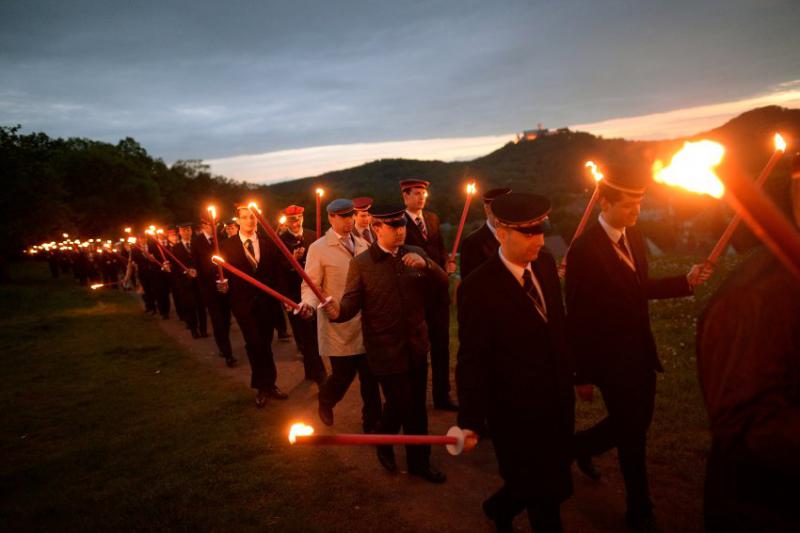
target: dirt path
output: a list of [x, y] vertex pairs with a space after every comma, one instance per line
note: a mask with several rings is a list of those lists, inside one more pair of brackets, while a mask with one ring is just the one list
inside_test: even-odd
[[[483, 441], [474, 453], [453, 458], [443, 448], [434, 448], [431, 462], [444, 471], [449, 478], [444, 485], [433, 485], [402, 472], [398, 475], [389, 475], [379, 465], [372, 448], [352, 447], [331, 447], [323, 450], [297, 449], [290, 459], [302, 471], [298, 473], [311, 484], [318, 483], [317, 490], [337, 490], [334, 508], [323, 506], [311, 510], [313, 522], [323, 529], [372, 530], [379, 524], [394, 531], [494, 531], [480, 509], [482, 501], [501, 485], [490, 441]], [[624, 495], [614, 453], [608, 453], [596, 462], [604, 474], [601, 481], [594, 483], [573, 469], [574, 496], [561, 507], [565, 531], [580, 532], [623, 531]], [[278, 386], [291, 396], [287, 402], [271, 402], [264, 410], [265, 416], [276, 416], [289, 421], [304, 420], [322, 432], [327, 430], [317, 418], [317, 386], [303, 380], [303, 368], [294, 342], [276, 342], [272, 343], [278, 369]], [[234, 351], [240, 365], [230, 370], [216, 354], [216, 348], [212, 338], [194, 340], [180, 321], [173, 319], [160, 322], [161, 327], [190, 351], [200, 363], [242, 387], [242, 394], [253, 395], [249, 387], [250, 371], [239, 330], [234, 321], [231, 333]], [[678, 509], [670, 503], [668, 494], [682, 490], [680, 478], [666, 465], [650, 464], [651, 479], [658, 482], [654, 495], [659, 521], [665, 531], [697, 531], [701, 530], [695, 510]], [[356, 433], [361, 432], [359, 384], [354, 383], [345, 398], [335, 409], [335, 432]], [[343, 475], [350, 479], [343, 489], [332, 480], [316, 480], [313, 466], [320, 460], [337, 462]], [[455, 414], [429, 409], [429, 425], [431, 434], [444, 434], [455, 422]], [[516, 531], [529, 531], [527, 518], [523, 513], [514, 521]], [[404, 452], [397, 449], [399, 469], [405, 469]], [[369, 491], [369, 498], [364, 499], [362, 491]]]

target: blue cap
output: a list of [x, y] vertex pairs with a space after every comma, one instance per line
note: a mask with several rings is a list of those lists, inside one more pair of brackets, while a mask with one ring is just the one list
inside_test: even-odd
[[327, 205], [326, 209], [328, 213], [341, 216], [346, 216], [350, 214], [354, 211], [354, 206], [352, 200], [348, 199], [339, 198], [332, 201]]

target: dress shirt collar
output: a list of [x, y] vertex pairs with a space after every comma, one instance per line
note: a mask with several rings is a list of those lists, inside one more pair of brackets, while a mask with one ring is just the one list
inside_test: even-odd
[[503, 254], [501, 246], [498, 250], [499, 257], [503, 263], [509, 271], [520, 284], [524, 283], [523, 282], [523, 275], [525, 270], [530, 271], [532, 276], [533, 274], [529, 262], [524, 268], [507, 260]]
[[[602, 213], [598, 216], [598, 221], [608, 236], [610, 240], [614, 243], [618, 243], [621, 236], [626, 235], [624, 228], [620, 230], [611, 226], [606, 222]], [[627, 241], [627, 235], [626, 238]]]

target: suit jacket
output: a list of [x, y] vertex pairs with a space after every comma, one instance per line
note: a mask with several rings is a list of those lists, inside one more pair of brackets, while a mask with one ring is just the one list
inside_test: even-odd
[[572, 244], [567, 258], [566, 283], [567, 322], [572, 351], [576, 364], [576, 380], [577, 384], [611, 382], [624, 383], [648, 371], [663, 372], [650, 325], [648, 299], [671, 298], [691, 295], [692, 291], [684, 275], [654, 280], [649, 278], [643, 238], [636, 228], [627, 228], [626, 234], [636, 267], [636, 273], [621, 260], [603, 227], [597, 221]]
[[732, 273], [704, 311], [698, 324], [697, 362], [701, 388], [708, 412], [712, 439], [705, 485], [705, 512], [718, 518], [726, 518], [740, 530], [800, 531], [797, 503], [800, 499], [800, 331], [800, 283], [767, 250], [762, 250]]
[[[338, 236], [331, 228], [324, 236], [310, 245], [306, 256], [305, 271], [316, 285], [326, 294], [338, 301], [343, 298], [349, 265], [354, 256], [360, 254], [368, 249], [366, 241], [355, 237], [355, 252], [352, 256], [341, 242]], [[317, 313], [318, 342], [320, 354], [326, 356], [348, 356], [366, 353], [363, 340], [361, 317], [360, 312], [345, 323], [332, 323], [325, 313]], [[307, 283], [303, 282], [301, 286], [302, 301], [315, 308], [320, 302]]]
[[[304, 228], [301, 237], [297, 237], [289, 231], [283, 233], [279, 236], [289, 250], [293, 252], [300, 247], [305, 248], [305, 252], [297, 259], [301, 266], [305, 265], [307, 253], [311, 244], [317, 240], [316, 232]], [[301, 298], [301, 286], [303, 279], [285, 256], [281, 255], [281, 262], [282, 274], [287, 292], [285, 294], [294, 300], [299, 302]]]
[[[421, 248], [405, 245], [400, 247], [397, 257], [386, 253], [375, 243], [366, 251], [353, 258], [350, 262], [344, 294], [340, 302], [341, 309], [339, 317], [333, 322], [346, 322], [362, 311], [363, 334], [369, 365], [375, 375], [385, 375], [405, 373], [408, 369], [409, 357], [425, 358], [430, 347], [425, 317], [425, 305], [432, 295], [431, 287], [448, 287], [448, 276]], [[400, 258], [408, 252], [416, 253], [426, 259], [427, 269], [406, 268]]]
[[[220, 243], [221, 252], [224, 259], [233, 266], [252, 276], [259, 281], [280, 292], [282, 288], [280, 268], [279, 264], [281, 253], [275, 244], [268, 238], [263, 237], [260, 233], [256, 233], [260, 250], [260, 259], [257, 269], [253, 269], [244, 252], [244, 246], [239, 236], [226, 239]], [[237, 319], [245, 316], [257, 310], [276, 306], [278, 301], [249, 283], [230, 273], [225, 273], [229, 281], [231, 310]], [[271, 327], [271, 322], [264, 325], [265, 328]], [[274, 316], [269, 319], [274, 321]]]
[[460, 271], [462, 279], [466, 278], [470, 273], [497, 253], [500, 244], [485, 222], [482, 227], [466, 236], [461, 243], [460, 262]]
[[520, 495], [564, 501], [572, 492], [570, 468], [574, 417], [573, 379], [565, 333], [566, 323], [555, 259], [543, 249], [531, 266], [542, 290], [547, 310], [547, 322], [541, 317], [520, 283], [508, 269], [496, 253], [462, 282], [458, 290], [459, 353], [456, 374], [459, 405], [458, 425], [478, 432], [482, 429], [484, 420], [488, 421], [501, 475]]
[[428, 238], [425, 239], [415, 221], [409, 216], [407, 212], [405, 214], [407, 225], [407, 234], [405, 244], [412, 246], [416, 246], [423, 249], [432, 260], [444, 269], [448, 254], [445, 249], [443, 239], [440, 230], [440, 222], [439, 217], [434, 213], [423, 209], [423, 217], [426, 227]]

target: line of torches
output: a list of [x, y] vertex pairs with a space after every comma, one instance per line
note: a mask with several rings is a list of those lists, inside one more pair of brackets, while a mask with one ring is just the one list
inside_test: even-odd
[[[708, 267], [714, 267], [742, 219], [792, 273], [800, 277], [800, 234], [780, 212], [776, 205], [762, 192], [761, 187], [786, 150], [786, 143], [778, 133], [774, 135], [774, 153], [754, 181], [747, 179], [735, 168], [720, 180], [714, 170], [722, 161], [725, 151], [721, 144], [707, 140], [686, 143], [672, 158], [668, 166], [657, 160], [652, 167], [655, 182], [726, 200], [736, 212], [706, 260]], [[451, 454], [458, 455], [463, 450], [464, 434], [458, 427], [451, 428], [446, 435], [395, 435], [357, 434], [315, 435], [312, 427], [301, 422], [290, 426], [289, 443], [300, 445], [445, 445]], [[220, 255], [217, 237], [214, 230], [214, 254], [211, 261], [218, 267], [218, 281], [223, 283], [225, 271], [244, 280], [280, 301], [297, 313], [301, 305], [230, 264]], [[329, 299], [311, 279], [280, 238], [274, 228], [266, 221], [255, 201], [246, 205], [262, 227], [322, 303]], [[582, 234], [598, 201], [600, 181], [605, 177], [592, 160], [583, 165], [590, 170], [595, 182], [595, 188], [571, 240], [570, 245]], [[112, 241], [91, 239], [83, 244], [80, 240], [44, 243], [28, 249], [31, 254], [54, 249], [71, 249], [75, 246], [89, 247], [94, 242], [109, 250]], [[476, 183], [468, 183], [466, 190], [466, 198], [453, 245], [448, 261], [454, 261], [468, 214], [471, 201], [476, 191]], [[155, 236], [162, 232], [151, 225], [145, 233], [155, 242], [162, 257], [162, 263], [147, 253], [150, 259], [160, 264], [167, 261], [167, 255], [183, 269], [187, 270], [168, 249], [163, 247]], [[321, 200], [324, 190], [318, 187], [315, 191], [317, 236], [321, 236]], [[213, 205], [207, 208], [216, 229], [217, 211]], [[136, 243], [136, 237], [129, 236], [127, 240], [132, 246]], [[566, 253], [562, 263], [562, 273], [567, 259]], [[285, 217], [281, 217], [280, 224], [285, 223]], [[94, 284], [93, 289], [105, 284]], [[124, 228], [128, 235], [131, 228]]]

